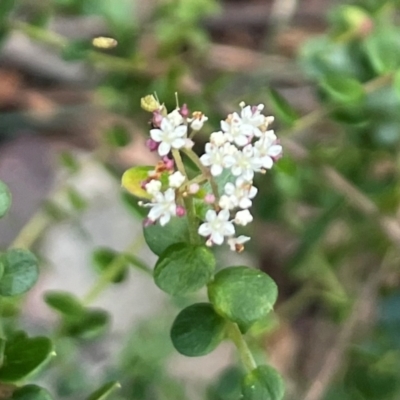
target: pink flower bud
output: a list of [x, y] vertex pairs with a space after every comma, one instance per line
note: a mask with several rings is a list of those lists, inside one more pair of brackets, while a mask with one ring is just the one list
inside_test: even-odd
[[184, 103], [180, 109], [179, 108], [179, 113], [181, 114], [183, 118], [187, 118], [189, 116], [189, 112], [190, 113], [186, 103], [185, 104]]
[[176, 209], [176, 214], [178, 217], [182, 217], [186, 215], [186, 212], [185, 208], [179, 205], [178, 205]]
[[155, 221], [153, 221], [149, 218], [145, 218], [143, 221], [143, 227], [147, 227], [155, 224]]
[[174, 160], [169, 158], [166, 156], [165, 155], [162, 159], [162, 160], [164, 164], [166, 169], [171, 171], [174, 170], [174, 166], [175, 166]]
[[159, 110], [155, 110], [153, 113], [153, 117], [151, 121], [153, 126], [156, 128], [159, 128], [164, 117], [162, 115]]
[[208, 204], [213, 204], [215, 201], [215, 196], [212, 194], [208, 194], [204, 197], [204, 201]]
[[146, 140], [146, 145], [149, 149], [151, 152], [152, 150], [152, 152], [157, 150], [159, 145], [160, 144], [156, 142], [152, 139], [150, 138]]
[[196, 194], [200, 189], [200, 188], [199, 184], [195, 183], [194, 183], [189, 186], [189, 193], [192, 194]]

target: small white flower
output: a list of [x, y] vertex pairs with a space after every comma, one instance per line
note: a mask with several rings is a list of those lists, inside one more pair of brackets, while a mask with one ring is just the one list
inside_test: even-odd
[[219, 147], [223, 145], [227, 142], [229, 141], [229, 139], [226, 134], [221, 131], [219, 131], [211, 133], [210, 138], [210, 142], [215, 145]]
[[150, 130], [150, 135], [153, 140], [160, 143], [158, 148], [158, 152], [160, 156], [164, 156], [168, 154], [171, 150], [171, 148], [178, 149], [182, 148], [185, 144], [185, 137], [187, 133], [187, 125], [182, 125], [176, 126], [167, 118], [163, 118], [159, 129], [154, 129]]
[[238, 150], [229, 143], [225, 143], [223, 146], [219, 147], [211, 143], [207, 143], [205, 147], [205, 153], [200, 158], [201, 163], [205, 166], [211, 168], [211, 173], [214, 177], [220, 175], [225, 167], [225, 160], [227, 155], [230, 156]]
[[167, 116], [168, 120], [172, 123], [173, 126], [177, 127], [182, 124], [183, 124], [184, 120], [178, 109], [175, 109], [175, 110], [168, 114]]
[[169, 186], [172, 188], [179, 188], [184, 182], [186, 178], [179, 170], [168, 176], [169, 184]]
[[240, 177], [239, 177], [234, 184], [229, 182], [225, 185], [224, 190], [225, 194], [221, 196], [219, 204], [221, 208], [232, 209], [238, 207], [245, 209], [251, 207], [252, 203], [252, 199], [257, 195], [258, 189], [249, 182]]
[[177, 208], [175, 201], [175, 192], [172, 188], [168, 188], [164, 193], [159, 192], [155, 194], [154, 198], [152, 203], [145, 204], [145, 207], [149, 207], [152, 209], [149, 211], [148, 218], [153, 222], [159, 220], [161, 226], [165, 226], [170, 220], [171, 216], [175, 216]]
[[247, 135], [252, 137], [255, 136], [260, 136], [261, 134], [260, 128], [264, 125], [265, 121], [265, 116], [261, 113], [264, 108], [264, 104], [260, 104], [257, 106], [245, 106], [242, 104], [241, 118], [242, 122], [242, 131], [246, 133]]
[[277, 143], [277, 138], [273, 130], [269, 130], [263, 133], [261, 137], [258, 141], [254, 143], [254, 146], [261, 158], [262, 162], [262, 167], [268, 169], [272, 167], [274, 162], [274, 158], [279, 157], [282, 153], [282, 146]]
[[245, 226], [249, 223], [253, 221], [253, 217], [248, 209], [244, 210], [243, 210], [236, 213], [234, 221], [237, 225], [239, 225]]
[[203, 113], [197, 111], [192, 113], [193, 117], [193, 118], [188, 119], [188, 123], [189, 122], [192, 129], [196, 131], [200, 130], [208, 119]]
[[145, 189], [147, 193], [154, 197], [156, 194], [160, 192], [162, 184], [160, 181], [153, 179], [145, 185]]
[[230, 250], [238, 252], [242, 251], [244, 247], [243, 245], [250, 240], [250, 237], [242, 235], [236, 238], [234, 237], [228, 239], [227, 242], [230, 247]]
[[262, 169], [262, 160], [258, 152], [253, 146], [249, 144], [240, 151], [238, 151], [232, 155], [225, 157], [225, 168], [231, 168], [231, 171], [234, 176], [242, 176], [244, 180], [248, 181], [252, 180], [254, 176], [254, 172], [260, 172]]
[[243, 129], [243, 125], [241, 119], [237, 113], [232, 113], [234, 114], [229, 115], [227, 119], [221, 122], [221, 129], [226, 135], [230, 142], [234, 142], [236, 145], [241, 147], [247, 145], [251, 139], [248, 130]]
[[206, 214], [206, 222], [200, 225], [198, 231], [201, 236], [205, 236], [209, 238], [207, 242], [210, 245], [214, 244], [221, 245], [223, 242], [225, 236], [231, 236], [235, 234], [235, 229], [233, 223], [229, 221], [230, 215], [228, 210], [221, 210], [218, 214], [213, 210], [208, 210]]

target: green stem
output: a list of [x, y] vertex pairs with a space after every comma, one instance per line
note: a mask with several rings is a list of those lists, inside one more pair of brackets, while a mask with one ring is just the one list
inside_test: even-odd
[[243, 337], [237, 324], [235, 323], [228, 322], [227, 328], [227, 332], [229, 337], [235, 345], [238, 351], [241, 358], [243, 364], [249, 372], [257, 368], [257, 364], [246, 342]]
[[183, 151], [200, 170], [205, 177], [206, 177], [210, 184], [214, 195], [216, 200], [216, 202], [218, 202], [219, 196], [219, 192], [218, 187], [209, 170], [202, 165], [199, 158], [196, 153], [189, 149], [183, 149]]
[[[186, 196], [188, 197], [183, 197], [183, 201], [184, 201], [189, 228], [189, 233], [192, 244], [199, 244], [199, 236], [197, 232], [198, 228], [198, 224], [197, 224], [194, 206], [193, 200], [191, 196]], [[173, 149], [172, 154], [178, 169], [186, 178], [188, 180], [187, 174], [180, 154], [179, 150]]]
[[[111, 262], [106, 270], [102, 273], [100, 277], [90, 289], [83, 299], [83, 304], [88, 305], [94, 301], [103, 291], [118, 274], [122, 271], [125, 266], [127, 262], [132, 262], [127, 254], [133, 253], [133, 254], [137, 253], [140, 248], [143, 244], [143, 237], [139, 234], [134, 241], [126, 250], [121, 253]], [[139, 269], [146, 272], [147, 274], [152, 275], [152, 273], [150, 269], [144, 267], [144, 265], [138, 265], [138, 263], [133, 263]]]

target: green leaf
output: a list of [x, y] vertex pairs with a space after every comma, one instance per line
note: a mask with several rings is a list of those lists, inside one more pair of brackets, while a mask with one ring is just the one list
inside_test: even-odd
[[217, 273], [213, 282], [209, 283], [208, 290], [209, 299], [218, 313], [232, 321], [237, 323], [243, 332], [247, 331], [254, 323], [263, 318], [270, 312], [277, 298], [277, 287], [274, 281], [266, 274], [261, 271], [253, 269], [243, 266], [226, 268]]
[[45, 293], [44, 298], [44, 302], [52, 308], [62, 314], [67, 316], [71, 316], [75, 317], [81, 315], [85, 312], [85, 309], [77, 297], [70, 293], [62, 291], [50, 291]]
[[365, 97], [365, 91], [361, 83], [355, 79], [344, 75], [329, 74], [320, 80], [320, 85], [322, 88], [329, 96], [333, 101], [341, 104], [345, 104], [352, 103], [352, 104], [359, 103], [363, 101]]
[[0, 182], [0, 218], [4, 216], [7, 212], [11, 205], [11, 203], [12, 199], [11, 194], [6, 184], [1, 181]]
[[182, 310], [176, 318], [172, 326], [171, 333], [171, 337], [173, 344], [177, 351], [184, 355], [191, 357], [206, 355], [215, 349], [224, 338], [225, 334], [225, 320], [215, 312], [211, 304], [207, 303], [198, 303], [190, 306]]
[[105, 311], [100, 309], [88, 309], [83, 315], [78, 318], [72, 318], [64, 321], [65, 325], [65, 329], [66, 333], [72, 336], [87, 339], [91, 339], [100, 336], [107, 328], [109, 324], [110, 320], [109, 314]]
[[26, 292], [35, 284], [38, 278], [38, 265], [36, 257], [32, 253], [27, 250], [17, 249], [12, 249], [0, 256], [0, 264], [2, 264], [4, 268], [4, 272], [0, 282], [0, 295], [5, 296], [15, 296]]
[[80, 169], [80, 165], [76, 158], [71, 152], [67, 151], [63, 151], [60, 155], [60, 161], [61, 165], [65, 167], [71, 174], [73, 174], [77, 173]]
[[169, 223], [163, 227], [157, 223], [143, 228], [144, 237], [146, 242], [149, 247], [156, 255], [160, 256], [167, 248], [173, 244], [184, 242], [189, 243], [190, 239], [187, 218], [185, 217], [172, 217]]
[[145, 181], [148, 177], [148, 172], [154, 170], [154, 167], [150, 166], [142, 166], [136, 167], [131, 168], [124, 172], [122, 176], [122, 186], [130, 193], [137, 197], [145, 198], [146, 199], [150, 199], [151, 197], [141, 186], [143, 181]]
[[299, 117], [298, 112], [288, 103], [286, 99], [275, 90], [271, 88], [268, 91], [268, 95], [270, 102], [272, 108], [276, 116], [287, 124], [289, 125], [293, 125]]
[[256, 368], [245, 376], [242, 383], [242, 390], [243, 400], [281, 400], [284, 395], [284, 383], [281, 377], [275, 369], [269, 366], [264, 365]]
[[128, 145], [130, 143], [131, 139], [129, 133], [125, 127], [117, 125], [106, 131], [105, 134], [106, 141], [112, 146], [118, 148], [124, 147]]
[[[121, 255], [114, 250], [109, 248], [101, 247], [94, 250], [92, 254], [92, 262], [94, 266], [99, 273], [103, 273], [103, 272], [108, 270], [112, 265], [115, 259]], [[119, 283], [124, 281], [127, 278], [128, 266], [126, 262], [125, 265], [121, 267], [120, 271], [111, 282], [115, 283]]]
[[38, 337], [30, 338], [21, 334], [14, 337], [6, 342], [3, 365], [0, 368], [0, 381], [7, 382], [15, 382], [20, 380], [36, 370], [41, 365], [50, 358], [50, 357], [54, 352], [52, 342], [47, 337]]
[[397, 29], [385, 29], [368, 36], [364, 43], [364, 49], [369, 61], [376, 73], [383, 74], [396, 70], [400, 65], [400, 55], [398, 50], [400, 45], [400, 36], [398, 33]]
[[105, 384], [98, 389], [89, 396], [88, 395], [87, 400], [103, 400], [107, 399], [112, 392], [121, 387], [118, 381], [112, 381]]
[[53, 400], [53, 398], [47, 390], [43, 388], [33, 384], [29, 384], [19, 388], [14, 391], [12, 398], [12, 400]]
[[88, 203], [80, 193], [75, 189], [71, 187], [72, 188], [68, 188], [67, 192], [67, 196], [72, 207], [77, 211], [81, 211], [87, 208], [88, 204]]
[[170, 294], [175, 296], [184, 295], [194, 292], [206, 285], [211, 278], [215, 269], [215, 259], [211, 251], [206, 246], [198, 246], [185, 243], [177, 243], [169, 247], [162, 254], [156, 264], [154, 271], [154, 276], [155, 282], [159, 288]]

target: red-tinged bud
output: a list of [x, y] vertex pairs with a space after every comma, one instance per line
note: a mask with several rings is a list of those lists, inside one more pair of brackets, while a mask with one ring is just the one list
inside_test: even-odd
[[152, 125], [156, 128], [159, 128], [164, 117], [163, 116], [158, 109], [153, 112], [153, 116], [151, 121]]
[[169, 158], [166, 156], [162, 158], [163, 163], [164, 163], [166, 170], [173, 171], [175, 166], [174, 160]]
[[204, 197], [204, 201], [208, 204], [213, 204], [215, 201], [216, 200], [214, 195], [212, 194], [208, 194]]
[[146, 227], [156, 224], [155, 223], [155, 221], [150, 220], [152, 219], [146, 218], [143, 221], [143, 227], [147, 228]]
[[186, 215], [186, 211], [184, 207], [179, 205], [178, 205], [176, 209], [176, 214], [178, 217], [182, 217]]
[[188, 118], [188, 117], [190, 113], [190, 112], [188, 108], [186, 102], [185, 105], [184, 103], [180, 109], [179, 108], [179, 113], [181, 114], [183, 118]]
[[149, 149], [149, 150], [153, 152], [157, 150], [159, 146], [159, 143], [154, 141], [154, 140], [150, 138], [146, 140], [146, 145]]

